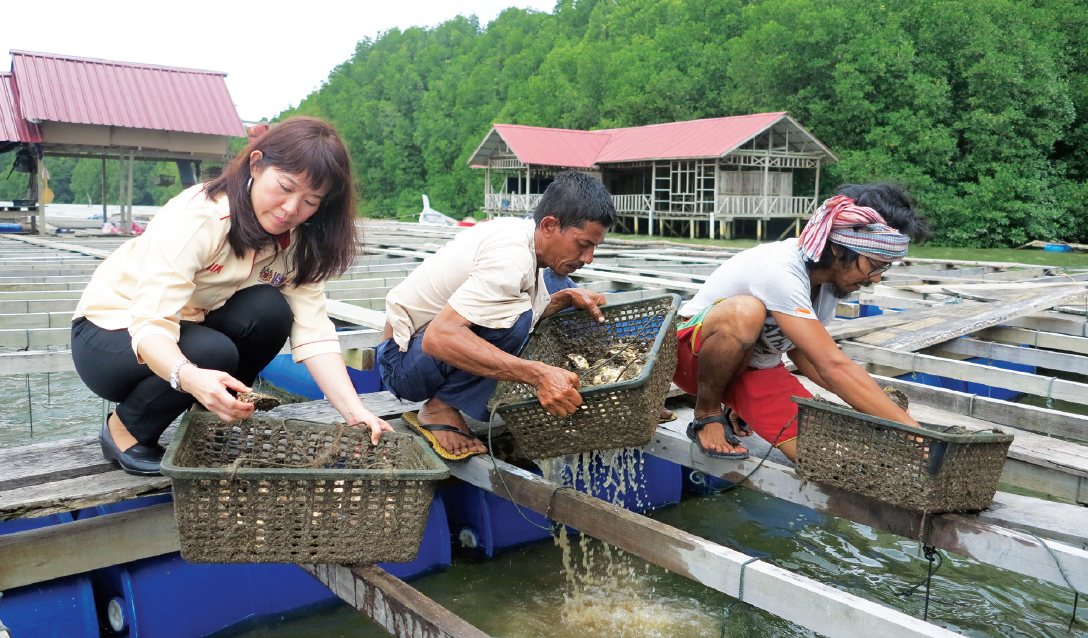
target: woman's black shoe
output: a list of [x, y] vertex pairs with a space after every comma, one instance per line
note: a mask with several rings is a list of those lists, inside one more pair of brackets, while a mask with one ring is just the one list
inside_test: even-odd
[[99, 439], [105, 460], [118, 464], [126, 473], [144, 476], [155, 476], [160, 475], [160, 465], [165, 451], [162, 447], [157, 445], [150, 447], [138, 443], [122, 452], [116, 445], [109, 431], [108, 424], [108, 416], [99, 435]]

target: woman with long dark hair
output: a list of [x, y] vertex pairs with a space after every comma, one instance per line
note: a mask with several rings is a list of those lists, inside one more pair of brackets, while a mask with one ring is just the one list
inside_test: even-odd
[[348, 424], [371, 428], [373, 441], [390, 426], [363, 406], [348, 377], [333, 324], [325, 312], [324, 281], [350, 268], [361, 243], [355, 223], [355, 200], [349, 156], [334, 128], [319, 119], [296, 117], [277, 125], [249, 144], [216, 179], [181, 192], [158, 212], [144, 234], [119, 247], [96, 271], [77, 308], [73, 322], [72, 349], [77, 372], [92, 391], [117, 405], [99, 433], [104, 456], [132, 474], [157, 475], [164, 450], [157, 441], [169, 424], [196, 401], [226, 421], [250, 417], [255, 406], [238, 400], [231, 391], [244, 393], [290, 337], [293, 360], [304, 363], [322, 391]]

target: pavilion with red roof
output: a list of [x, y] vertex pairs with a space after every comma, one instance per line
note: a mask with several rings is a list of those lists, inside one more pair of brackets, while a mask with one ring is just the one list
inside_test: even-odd
[[[122, 198], [127, 190], [129, 215], [122, 223], [131, 223], [132, 162], [139, 161], [177, 161], [183, 185], [197, 183], [201, 161], [228, 162], [231, 137], [247, 135], [225, 84], [225, 73], [138, 63], [122, 62], [12, 50], [12, 72], [0, 74], [0, 153], [21, 147], [36, 159], [35, 170], [46, 155], [102, 159], [104, 184], [106, 159], [122, 162], [121, 183]], [[44, 208], [34, 202], [39, 217], [44, 215]], [[40, 232], [45, 230], [45, 223], [38, 223]], [[39, 178], [39, 193], [44, 185]], [[34, 170], [40, 177], [45, 171]]]
[[[828, 148], [785, 112], [778, 112], [605, 130], [585, 131], [502, 124], [494, 124], [468, 163], [486, 171], [484, 209], [490, 215], [531, 213], [553, 175], [564, 170], [577, 170], [596, 176], [610, 189], [625, 232], [641, 232], [658, 233], [687, 231], [692, 236], [732, 236], [735, 219], [755, 219], [758, 237], [762, 237], [764, 224], [771, 219], [795, 219], [795, 229], [814, 212], [817, 202], [821, 162], [838, 160]], [[794, 195], [795, 180], [813, 187], [812, 195]], [[493, 182], [492, 171], [506, 178]]]

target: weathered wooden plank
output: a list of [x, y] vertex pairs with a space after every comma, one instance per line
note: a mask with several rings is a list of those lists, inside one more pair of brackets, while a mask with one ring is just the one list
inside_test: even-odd
[[1003, 302], [997, 302], [979, 307], [974, 306], [942, 307], [943, 312], [937, 316], [887, 329], [856, 338], [861, 343], [897, 350], [913, 351], [1007, 321], [1020, 316], [1055, 306], [1088, 293], [1084, 286], [1047, 288], [1042, 291], [1010, 291]]
[[81, 254], [104, 259], [110, 255], [113, 251], [87, 247], [66, 242], [62, 242], [42, 239], [21, 235], [3, 234], [4, 238], [63, 251], [75, 252]]
[[1009, 326], [1068, 335], [1079, 337], [1088, 337], [1088, 321], [1075, 316], [1049, 311], [1045, 311], [1025, 316], [1013, 318], [1003, 324]]
[[488, 638], [488, 634], [484, 633], [402, 581], [377, 566], [371, 565], [301, 565], [301, 567], [343, 600], [375, 621], [391, 634], [403, 638]]
[[1005, 345], [990, 341], [983, 341], [967, 338], [957, 338], [927, 349], [927, 354], [949, 354], [968, 355], [974, 357], [984, 357], [989, 359], [1071, 372], [1081, 374], [1088, 374], [1088, 357], [1071, 354], [1060, 353], [1032, 348], [1027, 348]]
[[1059, 436], [1088, 442], [1088, 417], [1045, 408], [993, 399], [987, 397], [914, 383], [908, 380], [876, 375], [872, 376], [883, 387], [892, 387], [905, 393], [913, 404], [921, 404], [953, 413], [980, 419], [1000, 425], [1011, 426], [1039, 434]]
[[371, 310], [352, 305], [330, 298], [326, 303], [328, 317], [346, 322], [379, 330], [384, 330], [385, 320], [384, 312]]
[[0, 536], [0, 565], [4, 566], [0, 573], [0, 591], [141, 559], [179, 551], [178, 533], [172, 504], [166, 503], [44, 528]]
[[1010, 327], [993, 327], [975, 333], [978, 338], [1006, 343], [1030, 345], [1039, 348], [1046, 348], [1082, 354], [1088, 354], [1088, 338], [1029, 329]]
[[58, 311], [60, 312], [25, 312], [0, 314], [0, 329], [39, 328], [71, 328], [72, 312]]
[[[563, 489], [538, 476], [505, 463], [474, 457], [463, 463], [450, 464], [454, 476], [641, 557], [702, 584], [733, 596], [737, 596], [741, 569], [748, 556], [570, 489]], [[756, 561], [744, 567], [744, 601], [830, 638], [864, 636], [868, 638], [918, 636], [951, 636], [955, 634], [892, 609], [808, 579], [762, 561]]]
[[117, 468], [104, 460], [99, 442], [93, 435], [55, 441], [51, 441], [10, 448], [0, 449], [0, 503], [6, 500], [5, 492], [14, 489], [111, 471]]
[[827, 329], [832, 338], [837, 341], [856, 338], [871, 333], [907, 323], [939, 316], [943, 313], [943, 308], [920, 308], [901, 312], [891, 312], [880, 315], [849, 320], [836, 320], [827, 325]]
[[131, 498], [170, 486], [170, 479], [163, 477], [140, 477], [127, 474], [119, 470], [77, 477], [38, 485], [32, 485], [0, 493], [0, 521], [23, 517], [38, 517], [106, 504]]
[[[1042, 537], [1079, 543], [1088, 540], [1088, 510], [1078, 506], [1047, 502], [999, 492], [992, 508], [978, 515], [961, 515], [949, 514], [931, 516], [932, 531], [929, 542], [935, 546], [1001, 568], [1064, 586], [1065, 582], [1046, 548], [1030, 535], [1008, 529], [1012, 527], [1029, 530]], [[811, 482], [801, 490], [802, 481], [791, 468], [767, 460], [743, 486], [830, 515], [841, 517], [918, 541], [922, 530], [922, 515], [889, 505], [864, 496], [829, 486]], [[643, 449], [648, 453], [729, 481], [738, 482], [754, 469], [759, 461], [758, 456], [742, 461], [715, 459], [702, 454], [681, 432], [659, 426], [654, 440]], [[1063, 545], [1051, 544], [1078, 588], [1088, 587], [1088, 552]]]
[[0, 353], [0, 375], [63, 372], [75, 370], [70, 351], [66, 350], [52, 351]]
[[1015, 391], [1082, 404], [1088, 404], [1088, 385], [1053, 377], [1048, 377], [927, 355], [914, 352], [906, 352], [854, 342], [843, 342], [840, 349], [855, 361], [863, 361], [906, 371], [932, 374], [965, 381], [982, 383]]

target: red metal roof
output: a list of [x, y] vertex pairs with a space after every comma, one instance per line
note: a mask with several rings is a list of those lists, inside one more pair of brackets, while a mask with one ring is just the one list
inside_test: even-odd
[[607, 131], [584, 131], [535, 127], [503, 124], [495, 124], [494, 129], [523, 163], [559, 166], [582, 167], [592, 166], [601, 150], [609, 140], [611, 133]]
[[230, 136], [246, 136], [225, 83], [225, 73], [11, 50], [13, 72], [17, 80], [23, 117], [29, 120], [66, 122]]
[[588, 168], [597, 164], [654, 160], [721, 157], [783, 120], [796, 131], [811, 140], [832, 159], [836, 159], [830, 151], [784, 112], [767, 113], [595, 131], [583, 131], [502, 124], [496, 124], [469, 161], [470, 165], [479, 166], [486, 164], [488, 156], [498, 142], [493, 137], [496, 133], [522, 163], [528, 164]]
[[31, 142], [38, 143], [42, 142], [41, 132], [38, 125], [25, 121], [19, 107], [18, 93], [13, 74], [9, 73], [0, 73], [0, 142]]
[[611, 130], [611, 137], [596, 159], [597, 163], [638, 161], [642, 160], [710, 157], [720, 157], [774, 124], [787, 113], [777, 112], [751, 115], [678, 122]]

